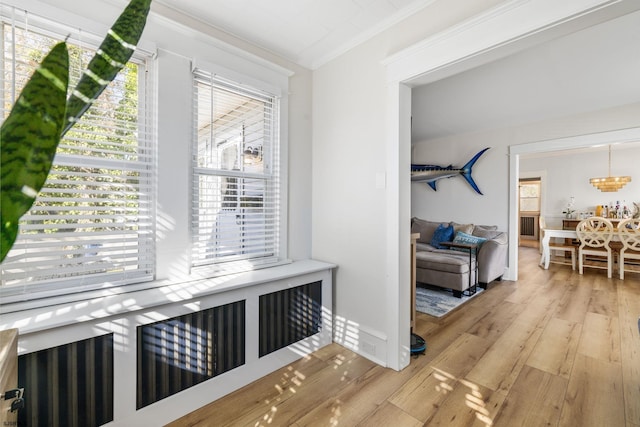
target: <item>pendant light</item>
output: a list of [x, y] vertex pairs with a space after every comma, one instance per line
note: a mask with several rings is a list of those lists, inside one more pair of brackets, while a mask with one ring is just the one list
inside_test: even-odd
[[609, 150], [609, 172], [607, 177], [595, 178], [591, 178], [590, 181], [591, 184], [598, 189], [603, 192], [616, 192], [629, 182], [631, 181], [631, 176], [611, 176], [611, 144], [608, 148]]

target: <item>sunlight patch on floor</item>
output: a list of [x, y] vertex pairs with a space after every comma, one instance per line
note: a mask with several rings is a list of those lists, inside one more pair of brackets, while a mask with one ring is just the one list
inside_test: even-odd
[[432, 366], [434, 373], [434, 378], [438, 380], [439, 384], [435, 388], [436, 391], [445, 395], [453, 392], [456, 384], [461, 384], [470, 390], [465, 395], [465, 405], [474, 411], [476, 418], [487, 427], [493, 426], [493, 420], [490, 416], [490, 412], [486, 407], [486, 403], [478, 385], [465, 379], [460, 379], [453, 375], [438, 368]]

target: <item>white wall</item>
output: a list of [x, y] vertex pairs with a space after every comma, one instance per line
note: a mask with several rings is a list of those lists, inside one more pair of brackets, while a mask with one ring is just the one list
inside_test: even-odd
[[390, 55], [442, 29], [460, 21], [499, 1], [448, 0], [435, 2], [419, 13], [316, 70], [313, 79], [313, 257], [338, 264], [335, 283], [335, 326], [349, 332], [337, 331], [335, 340], [384, 365], [389, 363], [390, 352], [398, 353], [396, 332], [390, 326], [389, 312], [393, 303], [388, 300], [388, 289], [398, 289], [397, 278], [387, 270], [387, 191], [395, 191], [387, 186], [386, 167], [387, 156], [386, 145], [388, 126], [387, 83], [385, 69], [381, 61]]

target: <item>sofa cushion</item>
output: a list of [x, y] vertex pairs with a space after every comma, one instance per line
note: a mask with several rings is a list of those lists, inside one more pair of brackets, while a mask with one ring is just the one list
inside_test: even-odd
[[[478, 249], [487, 239], [462, 232], [457, 232], [453, 240], [454, 243], [471, 244], [478, 245]], [[457, 250], [461, 251], [468, 252], [465, 248], [460, 248], [452, 247], [451, 250]]]
[[490, 230], [493, 231], [498, 230], [498, 226], [496, 225], [476, 225], [474, 228], [474, 232], [476, 228], [477, 229]]
[[413, 233], [419, 233], [420, 235], [416, 242], [430, 244], [434, 233], [438, 226], [442, 224], [446, 226], [449, 223], [444, 223], [424, 220], [416, 217], [412, 218], [411, 231]]
[[[447, 251], [447, 253], [435, 251], [437, 252], [418, 252], [416, 255], [416, 267], [419, 269], [423, 269], [459, 274], [469, 273], [469, 257], [462, 254], [458, 256], [451, 253], [453, 251]], [[471, 268], [475, 268], [475, 264], [473, 264]]]
[[416, 247], [416, 251], [425, 251], [429, 252], [432, 251], [437, 250], [437, 249], [427, 243], [423, 243], [417, 242]]
[[478, 227], [476, 226], [471, 234], [474, 236], [480, 237], [488, 240], [493, 239], [502, 233], [502, 232], [497, 230], [497, 226], [496, 225], [496, 229], [492, 229], [483, 227]]
[[438, 249], [446, 249], [446, 247], [441, 245], [441, 243], [446, 242], [451, 242], [454, 237], [454, 229], [452, 225], [445, 226], [440, 223], [436, 229], [431, 240], [430, 244], [434, 247]]

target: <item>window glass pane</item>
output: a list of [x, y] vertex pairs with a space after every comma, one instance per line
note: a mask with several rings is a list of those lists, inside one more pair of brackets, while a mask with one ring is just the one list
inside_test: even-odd
[[539, 190], [540, 188], [539, 184], [535, 183], [536, 184], [520, 184], [520, 196], [523, 197], [535, 197], [535, 198], [539, 197]]
[[195, 108], [196, 155], [194, 159], [193, 242], [193, 265], [219, 264], [235, 261], [250, 261], [244, 268], [248, 268], [256, 262], [272, 262], [279, 257], [278, 239], [279, 229], [278, 169], [273, 159], [277, 158], [276, 129], [274, 124], [278, 103], [275, 97], [202, 72], [196, 72], [194, 88]]
[[520, 211], [535, 212], [539, 211], [540, 207], [540, 185], [539, 181], [534, 181], [530, 182], [520, 182]]
[[[19, 292], [34, 294], [53, 288], [75, 292], [100, 287], [133, 283], [153, 279], [154, 245], [152, 145], [142, 109], [146, 74], [144, 63], [137, 60], [129, 62], [81, 119], [60, 142], [50, 174], [32, 209], [22, 217], [18, 238], [1, 267], [2, 290], [5, 294], [25, 284], [32, 286]], [[33, 15], [12, 11], [13, 15], [2, 23], [3, 118], [7, 116], [17, 95], [51, 47], [68, 35], [67, 29], [43, 18], [34, 19]], [[96, 51], [83, 44], [81, 48], [71, 36], [67, 42], [70, 56], [70, 87], [74, 86]], [[45, 30], [33, 23], [47, 23]]]
[[539, 206], [538, 199], [521, 199], [520, 210], [523, 211], [534, 212], [539, 210]]
[[198, 259], [222, 261], [255, 256], [274, 256], [276, 250], [272, 241], [275, 237], [277, 225], [273, 207], [265, 199], [267, 182], [263, 179], [248, 179], [219, 176], [201, 176], [199, 182], [196, 239], [194, 249]]
[[[212, 87], [211, 82], [204, 82], [196, 80], [197, 124], [197, 162], [199, 167], [232, 170], [245, 170], [249, 169], [253, 172], [260, 173], [264, 172], [263, 155], [265, 144], [270, 142], [265, 139], [270, 137], [270, 129], [273, 120], [272, 109], [272, 100], [257, 99], [249, 95], [235, 92], [219, 86]], [[237, 153], [230, 153], [228, 149], [229, 145], [235, 145], [238, 149]]]

